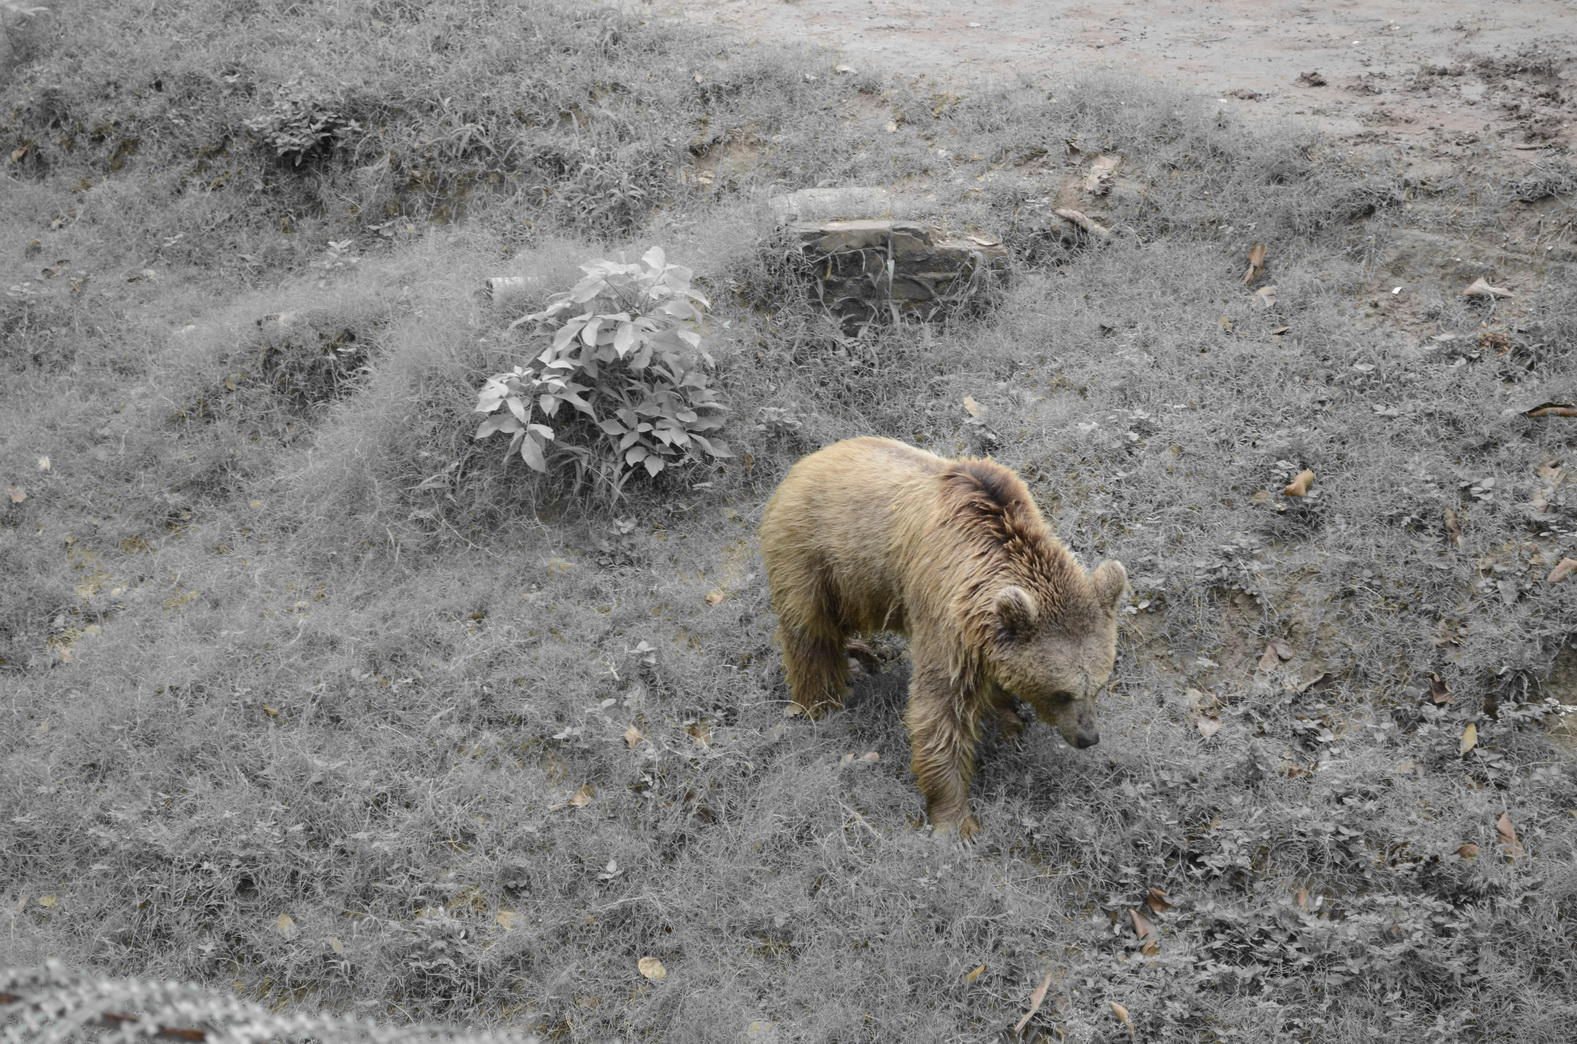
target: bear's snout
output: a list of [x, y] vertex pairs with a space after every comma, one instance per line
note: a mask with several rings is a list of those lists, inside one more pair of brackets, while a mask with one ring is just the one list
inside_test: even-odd
[[1072, 744], [1075, 748], [1083, 749], [1099, 744], [1099, 733], [1091, 731], [1077, 733], [1073, 739]]

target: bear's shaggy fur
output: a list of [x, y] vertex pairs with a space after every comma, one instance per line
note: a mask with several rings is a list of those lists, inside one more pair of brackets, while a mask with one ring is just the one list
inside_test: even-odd
[[849, 682], [847, 642], [856, 633], [888, 630], [908, 634], [912, 673], [906, 721], [911, 737], [912, 767], [935, 830], [970, 838], [979, 828], [968, 807], [968, 788], [983, 720], [994, 714], [1009, 736], [1024, 728], [1010, 697], [1020, 697], [1077, 748], [1098, 742], [1095, 695], [1109, 677], [1114, 661], [1117, 604], [1127, 584], [1124, 566], [1112, 560], [1087, 573], [1048, 529], [1026, 486], [1014, 472], [986, 459], [947, 459], [890, 439], [856, 438], [833, 444], [796, 462], [767, 504], [759, 532], [792, 701], [812, 719], [842, 704]]

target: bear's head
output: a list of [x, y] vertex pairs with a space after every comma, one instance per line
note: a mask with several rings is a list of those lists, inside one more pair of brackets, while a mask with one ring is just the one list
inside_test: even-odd
[[1055, 606], [1025, 587], [1009, 584], [996, 592], [992, 609], [996, 623], [996, 634], [989, 660], [995, 682], [1033, 707], [1039, 719], [1056, 727], [1068, 743], [1077, 748], [1093, 746], [1100, 740], [1095, 698], [1110, 676], [1114, 663], [1118, 603], [1126, 586], [1127, 574], [1120, 561], [1105, 561], [1087, 577], [1087, 584], [1057, 590]]

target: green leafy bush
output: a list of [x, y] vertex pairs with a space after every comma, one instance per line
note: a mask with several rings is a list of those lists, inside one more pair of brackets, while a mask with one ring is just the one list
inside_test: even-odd
[[552, 343], [527, 364], [490, 377], [480, 392], [476, 411], [492, 415], [477, 429], [477, 439], [503, 432], [512, 436], [507, 454], [519, 453], [529, 466], [542, 473], [567, 465], [573, 469], [577, 488], [589, 478], [614, 499], [638, 467], [654, 477], [665, 469], [732, 454], [727, 445], [711, 434], [722, 426], [724, 409], [705, 370], [713, 366], [696, 326], [709, 302], [690, 288], [691, 269], [667, 263], [662, 249], [653, 247], [635, 265], [600, 259], [581, 266], [587, 276], [542, 311], [517, 319], [511, 329], [530, 322], [553, 334]]

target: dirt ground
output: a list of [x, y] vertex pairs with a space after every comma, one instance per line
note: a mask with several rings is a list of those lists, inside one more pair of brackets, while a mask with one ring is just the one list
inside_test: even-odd
[[[1538, 161], [1570, 164], [1577, 137], [1577, 0], [1415, 0], [1401, 3], [1353, 0], [740, 0], [650, 0], [659, 15], [720, 26], [753, 40], [808, 40], [832, 48], [856, 71], [901, 71], [946, 85], [1023, 76], [1055, 84], [1072, 70], [1101, 69], [1207, 91], [1248, 117], [1311, 120], [1341, 147], [1388, 154], [1401, 162], [1413, 184], [1456, 183], [1498, 188], [1524, 178]], [[1481, 274], [1517, 294], [1501, 308], [1501, 319], [1514, 324], [1553, 260], [1577, 260], [1574, 203], [1563, 191], [1526, 206], [1508, 203], [1492, 231], [1441, 226], [1403, 230], [1376, 268], [1369, 301], [1378, 314], [1421, 337], [1437, 331], [1416, 321], [1417, 299], [1397, 289], [1402, 284], [1432, 284], [1454, 294]]]
[[1248, 114], [1304, 117], [1351, 143], [1397, 147], [1421, 164], [1490, 148], [1513, 170], [1531, 165], [1531, 154], [1550, 146], [1571, 147], [1577, 134], [1573, 82], [1577, 74], [1577, 4], [1570, 0], [1503, 0], [1499, 3], [1435, 0], [1410, 2], [1208, 0], [926, 0], [656, 0], [659, 13], [715, 24], [757, 39], [808, 40], [831, 47], [857, 68], [863, 63], [951, 80], [1021, 75], [1054, 79], [1069, 69], [1100, 68], [1177, 82], [1209, 91]]

